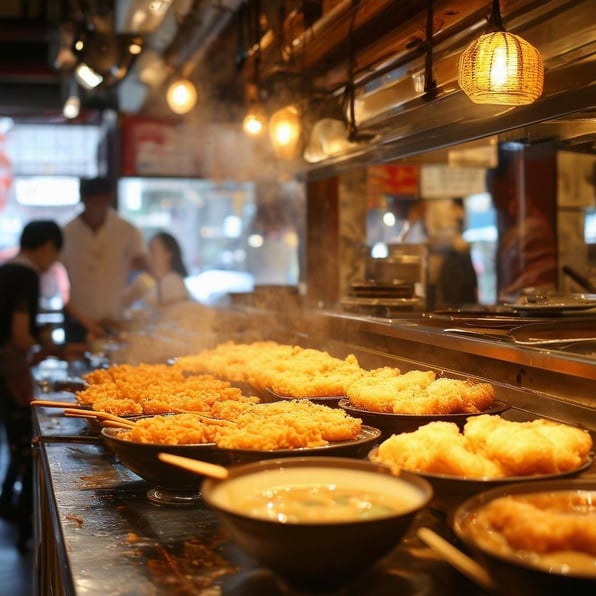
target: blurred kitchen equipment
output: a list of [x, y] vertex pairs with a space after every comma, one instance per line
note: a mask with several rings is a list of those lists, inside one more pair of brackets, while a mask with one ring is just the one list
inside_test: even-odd
[[588, 292], [592, 293], [596, 293], [596, 285], [592, 284], [589, 279], [582, 275], [574, 269], [567, 265], [562, 266], [562, 271]]

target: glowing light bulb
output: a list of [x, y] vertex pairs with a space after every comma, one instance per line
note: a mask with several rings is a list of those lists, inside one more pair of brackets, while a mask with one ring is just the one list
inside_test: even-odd
[[196, 104], [197, 98], [197, 91], [192, 82], [186, 79], [180, 79], [173, 82], [168, 88], [166, 96], [166, 100], [169, 107], [175, 114], [184, 114], [193, 109]]

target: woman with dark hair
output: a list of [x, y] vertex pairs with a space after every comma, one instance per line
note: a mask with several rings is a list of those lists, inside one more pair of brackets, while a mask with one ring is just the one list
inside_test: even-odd
[[154, 283], [142, 297], [142, 301], [147, 305], [160, 307], [170, 305], [174, 303], [190, 300], [190, 295], [184, 281], [188, 273], [183, 261], [181, 249], [175, 237], [166, 232], [159, 232], [153, 236], [149, 242], [149, 257], [150, 269], [154, 279]]

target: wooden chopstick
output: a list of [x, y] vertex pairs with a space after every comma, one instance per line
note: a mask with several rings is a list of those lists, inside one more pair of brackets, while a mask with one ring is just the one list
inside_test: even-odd
[[32, 400], [30, 403], [31, 406], [54, 407], [66, 408], [73, 409], [85, 409], [85, 406], [80, 405], [75, 402], [67, 402], [47, 400]]
[[200, 460], [193, 459], [168, 453], [160, 452], [158, 455], [158, 459], [165, 462], [179, 467], [199, 475], [212, 477], [218, 479], [224, 479], [228, 477], [228, 471], [225, 467]]
[[494, 581], [485, 569], [475, 561], [447, 541], [431, 529], [424, 527], [420, 527], [417, 532], [418, 537], [433, 550], [460, 572], [486, 590], [490, 592], [496, 592], [496, 587]]
[[128, 428], [133, 428], [135, 424], [133, 421], [107, 413], [107, 412], [73, 409], [66, 408], [63, 413], [67, 416], [89, 418], [96, 418], [98, 419], [115, 421]]

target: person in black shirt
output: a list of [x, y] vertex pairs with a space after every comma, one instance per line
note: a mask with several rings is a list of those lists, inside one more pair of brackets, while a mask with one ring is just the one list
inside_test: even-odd
[[[62, 231], [54, 221], [38, 220], [28, 223], [22, 231], [18, 255], [0, 266], [0, 411], [10, 452], [9, 463], [3, 483], [0, 499], [0, 516], [19, 525], [18, 547], [22, 550], [31, 534], [32, 522], [32, 485], [33, 479], [31, 446], [32, 428], [30, 401], [34, 398], [31, 366], [49, 355], [60, 355], [61, 350], [55, 345], [39, 346], [36, 322], [40, 292], [40, 274], [46, 271], [58, 258], [62, 245]], [[14, 489], [18, 479], [22, 485], [18, 495]]]

